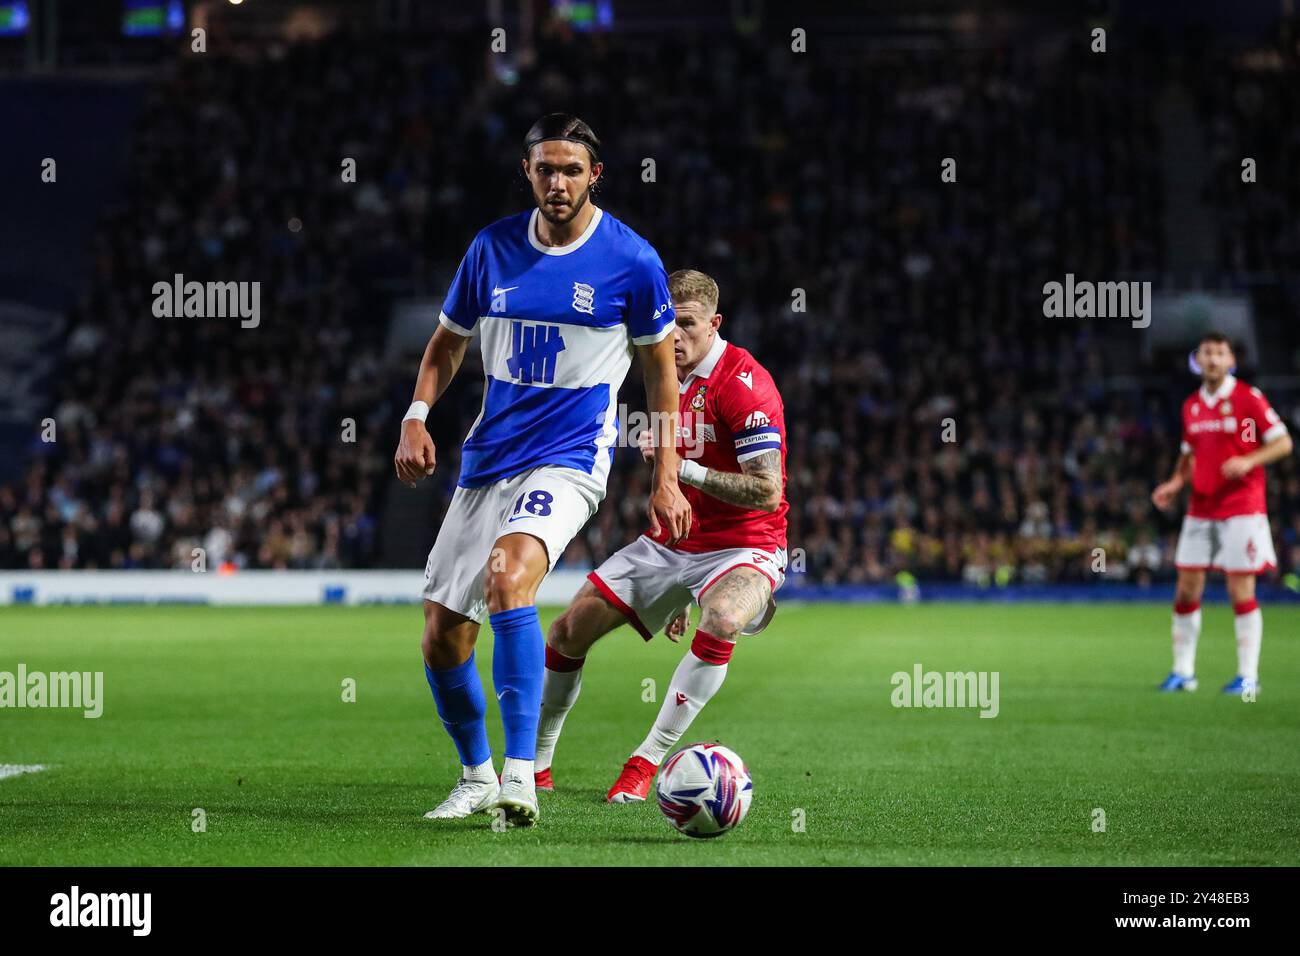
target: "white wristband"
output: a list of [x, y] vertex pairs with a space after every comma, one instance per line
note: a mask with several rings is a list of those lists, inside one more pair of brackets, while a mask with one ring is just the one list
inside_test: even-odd
[[709, 470], [696, 462], [681, 458], [679, 468], [679, 480], [689, 485], [699, 488], [703, 487]]
[[430, 411], [430, 407], [427, 403], [417, 400], [412, 402], [405, 415], [403, 421], [414, 419], [421, 422], [425, 422]]

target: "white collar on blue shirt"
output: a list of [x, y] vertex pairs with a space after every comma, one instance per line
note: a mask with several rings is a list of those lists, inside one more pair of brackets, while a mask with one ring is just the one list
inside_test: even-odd
[[599, 224], [603, 215], [603, 210], [593, 205], [594, 212], [588, 225], [584, 230], [574, 241], [562, 246], [545, 246], [537, 237], [537, 222], [541, 212], [535, 208], [528, 220], [528, 239], [533, 248], [547, 255], [555, 256], [566, 255], [575, 251], [584, 245], [595, 231]]

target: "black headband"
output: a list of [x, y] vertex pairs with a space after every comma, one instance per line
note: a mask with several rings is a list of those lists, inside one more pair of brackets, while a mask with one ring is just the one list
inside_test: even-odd
[[599, 161], [597, 150], [588, 141], [572, 136], [562, 135], [546, 136], [526, 141], [524, 153], [527, 158], [533, 146], [550, 141], [566, 141], [585, 146], [592, 158], [593, 163]]

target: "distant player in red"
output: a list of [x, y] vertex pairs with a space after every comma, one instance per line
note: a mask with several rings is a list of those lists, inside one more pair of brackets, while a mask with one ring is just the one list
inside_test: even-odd
[[1195, 653], [1201, 625], [1200, 603], [1208, 570], [1223, 570], [1234, 611], [1238, 662], [1238, 675], [1222, 689], [1249, 699], [1258, 691], [1258, 666], [1262, 636], [1262, 616], [1255, 598], [1255, 576], [1277, 565], [1267, 513], [1263, 467], [1292, 453], [1292, 441], [1283, 422], [1260, 390], [1239, 381], [1230, 373], [1236, 363], [1229, 339], [1221, 333], [1211, 332], [1202, 337], [1195, 356], [1203, 379], [1202, 387], [1184, 402], [1181, 453], [1173, 476], [1154, 490], [1151, 501], [1159, 508], [1168, 509], [1190, 478], [1190, 502], [1179, 537], [1175, 558], [1178, 571], [1172, 630], [1173, 670], [1160, 688], [1165, 691], [1196, 690]]
[[[644, 800], [660, 763], [722, 684], [739, 634], [758, 634], [776, 612], [773, 596], [783, 583], [786, 564], [785, 433], [782, 401], [770, 375], [748, 352], [717, 335], [723, 317], [717, 313], [718, 286], [700, 271], [682, 270], [669, 276], [669, 288], [676, 314], [675, 351], [680, 397], [678, 444], [682, 490], [693, 510], [690, 534], [668, 548], [663, 535], [644, 535], [599, 566], [549, 631], [537, 750], [537, 788], [553, 789], [550, 766], [563, 721], [579, 695], [582, 663], [595, 641], [627, 622], [647, 641], [661, 628], [675, 642], [686, 632], [691, 601], [701, 606], [701, 617], [689, 651], [676, 669], [653, 727], [625, 765], [606, 799], [617, 804]], [[650, 453], [648, 431], [639, 436], [643, 455]]]

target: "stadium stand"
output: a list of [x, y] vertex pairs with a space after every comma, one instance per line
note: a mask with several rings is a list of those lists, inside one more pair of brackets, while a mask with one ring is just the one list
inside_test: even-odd
[[[1158, 63], [1090, 56], [1055, 39], [980, 49], [848, 52], [800, 62], [742, 36], [674, 36], [653, 44], [555, 31], [544, 33], [535, 63], [507, 82], [456, 36], [406, 41], [345, 33], [260, 53], [185, 58], [142, 93], [120, 194], [94, 232], [86, 290], [68, 310], [49, 391], [58, 441], [29, 432], [17, 474], [0, 488], [0, 568], [186, 568], [198, 546], [213, 567], [362, 568], [407, 564], [430, 545], [458, 468], [457, 446], [479, 406], [482, 373], [474, 356], [430, 421], [441, 463], [428, 491], [410, 493], [392, 478], [391, 454], [418, 356], [384, 349], [389, 315], [411, 296], [437, 301], [473, 231], [529, 202], [516, 170], [519, 136], [539, 113], [562, 106], [588, 118], [608, 145], [599, 202], [654, 242], [667, 266], [708, 270], [722, 286], [723, 335], [753, 350], [783, 388], [789, 433], [791, 585], [893, 582], [900, 575], [978, 585], [1170, 580], [1177, 521], [1152, 509], [1148, 494], [1177, 456], [1179, 402], [1196, 384], [1176, 355], [1143, 353], [1129, 324], [1044, 319], [1041, 286], [1068, 273], [1162, 280], [1169, 264], [1161, 122], [1149, 94], [1175, 79]], [[1296, 358], [1295, 291], [1269, 279], [1300, 272], [1300, 191], [1274, 177], [1243, 200], [1205, 184], [1218, 220], [1215, 279], [1253, 290], [1269, 355], [1244, 355], [1243, 376], [1261, 379], [1278, 409], [1300, 432], [1300, 386], [1284, 377]], [[1273, 168], [1300, 168], [1299, 86], [1293, 61], [1263, 75], [1226, 56], [1192, 84], [1213, 178], [1235, 180], [1244, 148]], [[153, 319], [151, 287], [176, 275], [261, 282], [263, 321], [251, 330], [232, 320]], [[595, 564], [641, 531], [648, 476], [634, 450], [622, 449], [601, 511], [564, 557], [569, 566]], [[1270, 502], [1283, 576], [1300, 572], [1300, 478], [1293, 458], [1270, 470]], [[393, 520], [417, 493], [430, 521]], [[958, 157], [958, 186], [939, 181], [941, 156]], [[635, 372], [623, 392], [629, 409], [644, 402]], [[342, 183], [338, 163], [355, 157], [359, 182]], [[655, 182], [641, 179], [644, 157], [656, 159]], [[1096, 547], [1108, 555], [1105, 575], [1093, 568]], [[804, 290], [807, 311], [793, 311], [793, 290]]]

